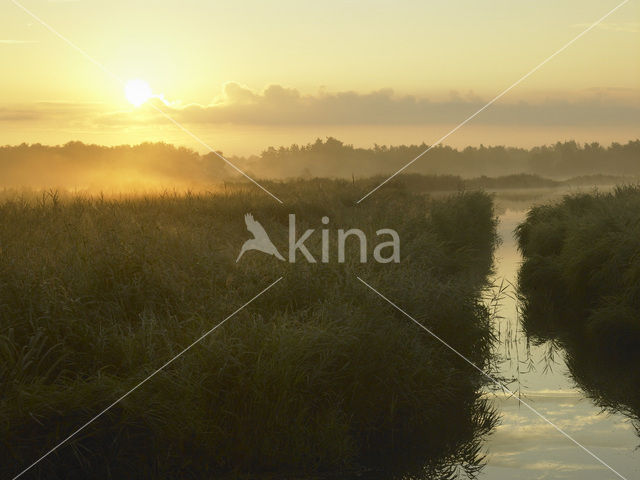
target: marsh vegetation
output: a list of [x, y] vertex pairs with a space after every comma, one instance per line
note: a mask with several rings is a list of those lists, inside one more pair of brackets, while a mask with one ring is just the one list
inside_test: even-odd
[[[393, 185], [356, 208], [363, 188], [350, 182], [319, 180], [280, 183], [277, 187], [286, 209], [254, 190], [228, 189], [225, 193], [106, 197], [57, 194], [5, 197], [0, 205], [0, 416], [0, 470], [5, 477], [15, 474], [282, 275], [283, 280], [36, 466], [31, 473], [36, 478], [176, 478], [320, 476], [345, 478], [354, 475], [427, 478], [478, 474], [483, 462], [481, 442], [496, 423], [496, 413], [480, 392], [487, 379], [358, 282], [359, 275], [448, 341], [477, 365], [491, 368], [493, 338], [489, 312], [479, 298], [491, 267], [496, 238], [492, 199], [484, 193], [460, 193], [436, 200]], [[335, 228], [359, 227], [373, 236], [378, 228], [394, 228], [400, 233], [402, 261], [398, 264], [359, 263], [357, 254], [347, 256], [347, 263], [287, 263], [254, 251], [234, 263], [247, 234], [242, 216], [249, 211], [262, 223], [276, 245], [284, 245], [289, 213], [295, 213], [302, 229], [316, 227], [326, 214]]]
[[640, 186], [621, 186], [608, 193], [587, 193], [568, 195], [557, 202], [537, 206], [528, 212], [526, 220], [516, 230], [518, 244], [525, 260], [519, 274], [519, 286], [522, 297], [523, 313], [522, 324], [527, 335], [537, 343], [550, 342], [562, 348], [573, 379], [599, 406], [629, 414], [637, 423], [640, 418], [640, 376], [636, 367], [640, 358], [640, 226], [638, 214], [640, 210]]

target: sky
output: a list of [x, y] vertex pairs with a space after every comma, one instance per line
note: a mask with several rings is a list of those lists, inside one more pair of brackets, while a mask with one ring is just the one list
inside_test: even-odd
[[[268, 146], [310, 142], [319, 137], [333, 136], [357, 145], [434, 142], [618, 4], [608, 0], [493, 0], [383, 1], [265, 2], [249, 0], [243, 2], [190, 0], [168, 1], [17, 0], [28, 10], [91, 57], [91, 61], [9, 0], [0, 5], [0, 144], [34, 143], [59, 144], [74, 140], [103, 144], [161, 141], [194, 147], [201, 151], [205, 149], [154, 109], [154, 104], [209, 145], [228, 154], [255, 154]], [[623, 142], [640, 137], [640, 2], [630, 1], [445, 141], [454, 146], [503, 144], [529, 146], [571, 139], [583, 142]], [[143, 79], [155, 96], [137, 108], [126, 99], [124, 86], [121, 81]]]

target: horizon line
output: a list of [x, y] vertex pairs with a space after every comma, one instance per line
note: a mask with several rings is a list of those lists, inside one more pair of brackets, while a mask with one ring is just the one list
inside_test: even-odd
[[[595, 140], [590, 142], [586, 141], [582, 142], [574, 139], [557, 140], [551, 143], [542, 143], [531, 146], [522, 146], [503, 144], [468, 144], [463, 147], [458, 147], [443, 143], [435, 145], [432, 149], [446, 149], [461, 152], [469, 148], [476, 149], [495, 149], [499, 148], [529, 151], [539, 148], [551, 147], [574, 143], [581, 149], [596, 144], [603, 148], [608, 149], [614, 145], [626, 145], [640, 141], [640, 135], [622, 142], [618, 141], [613, 141], [605, 143]], [[148, 145], [163, 145], [175, 148], [176, 150], [183, 149], [189, 150], [202, 156], [216, 154], [210, 151], [204, 152], [185, 144], [173, 143], [162, 140], [145, 140], [134, 143], [125, 143], [103, 144], [78, 140], [69, 140], [63, 143], [52, 144], [37, 142], [25, 142], [13, 144], [1, 144], [0, 149], [8, 148], [29, 147], [62, 148], [72, 145], [80, 144], [87, 147], [116, 148], [128, 147], [133, 148]], [[343, 147], [359, 150], [373, 150], [377, 148], [419, 147], [430, 146], [427, 142], [417, 143], [378, 144], [374, 143], [367, 146], [357, 146], [353, 143], [347, 143], [334, 136], [325, 136], [324, 140], [320, 137], [316, 137], [314, 141], [303, 143], [292, 143], [266, 146], [258, 153], [240, 155], [230, 154], [235, 157], [245, 157], [260, 156], [271, 149], [289, 149], [295, 146], [300, 147], [309, 147], [319, 143], [326, 145], [330, 139], [340, 142]], [[221, 154], [221, 149], [216, 151]]]

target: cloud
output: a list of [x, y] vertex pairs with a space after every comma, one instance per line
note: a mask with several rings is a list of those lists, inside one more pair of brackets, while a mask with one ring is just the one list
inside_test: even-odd
[[44, 122], [48, 121], [80, 123], [88, 124], [91, 118], [94, 118], [104, 111], [104, 105], [97, 103], [51, 102], [37, 102], [33, 104], [17, 106], [0, 106], [0, 122]]
[[[163, 97], [150, 100], [177, 121], [186, 125], [288, 126], [393, 126], [456, 125], [485, 105], [487, 100], [472, 94], [462, 95], [452, 91], [449, 97], [436, 99], [396, 93], [390, 89], [382, 89], [367, 93], [349, 91], [330, 93], [322, 90], [315, 94], [303, 94], [299, 90], [273, 84], [259, 92], [236, 83], [227, 83], [221, 95], [207, 105], [165, 101]], [[640, 90], [615, 90], [604, 88], [593, 88], [573, 96], [571, 100], [560, 97], [524, 101], [496, 102], [472, 120], [472, 124], [496, 126], [640, 126]], [[111, 110], [105, 104], [41, 103], [14, 107], [0, 107], [0, 121], [56, 120], [80, 123], [91, 128], [115, 128], [169, 124], [169, 120], [148, 104], [138, 109]]]
[[[297, 90], [279, 85], [271, 85], [259, 93], [237, 83], [227, 83], [223, 95], [207, 105], [195, 104], [157, 104], [179, 122], [191, 124], [226, 124], [275, 126], [326, 125], [406, 125], [457, 124], [484, 106], [487, 100], [473, 95], [462, 96], [453, 92], [450, 98], [437, 100], [411, 95], [399, 95], [389, 88], [366, 93], [350, 91], [332, 93], [320, 92], [314, 95], [303, 94]], [[587, 97], [570, 101], [560, 98], [531, 102], [522, 101], [495, 103], [472, 121], [477, 124], [538, 126], [563, 125], [588, 126], [615, 125], [640, 125], [640, 90], [615, 94], [604, 89], [587, 92]], [[128, 111], [105, 114], [96, 120], [100, 124], [130, 124], [155, 122], [164, 123], [162, 116], [148, 106], [133, 116]]]
[[37, 120], [41, 118], [37, 112], [33, 110], [24, 110], [16, 109], [0, 108], [0, 122], [13, 122], [30, 121]]
[[38, 43], [38, 41], [34, 40], [29, 40], [9, 39], [0, 39], [0, 45], [16, 45], [31, 44]]

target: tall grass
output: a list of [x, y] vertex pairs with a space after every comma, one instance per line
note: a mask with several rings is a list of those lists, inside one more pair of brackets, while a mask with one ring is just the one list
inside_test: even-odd
[[[527, 295], [529, 308], [543, 308], [547, 317], [546, 324], [538, 327], [547, 330], [578, 330], [594, 339], [612, 354], [626, 355], [637, 353], [633, 347], [640, 343], [640, 188], [634, 186], [617, 187], [612, 193], [603, 194], [599, 193], [566, 196], [560, 203], [536, 207], [529, 212], [526, 220], [516, 231], [520, 249], [525, 258], [519, 277], [521, 290]], [[540, 297], [543, 301], [538, 302], [534, 297]]]
[[[280, 276], [285, 279], [34, 468], [35, 478], [218, 478], [222, 476], [339, 476], [363, 475], [453, 477], [461, 470], [473, 477], [482, 464], [480, 441], [495, 424], [495, 414], [480, 394], [483, 377], [360, 284], [354, 276], [360, 275], [426, 324], [481, 367], [492, 361], [490, 319], [478, 296], [490, 268], [496, 236], [491, 199], [482, 193], [461, 194], [437, 201], [389, 188], [359, 207], [354, 204], [363, 192], [348, 182], [316, 181], [276, 184], [285, 208], [257, 192], [229, 190], [225, 193], [121, 197], [117, 198], [46, 195], [37, 200], [17, 197], [4, 200], [0, 206], [0, 473], [11, 477]], [[321, 228], [320, 217], [328, 215], [333, 229], [360, 227], [372, 241], [378, 228], [394, 228], [400, 233], [402, 261], [398, 264], [361, 264], [352, 242], [345, 263], [286, 263], [253, 251], [235, 263], [240, 246], [248, 237], [242, 215], [251, 211], [281, 250], [286, 243], [288, 212], [298, 214], [298, 229]], [[309, 249], [318, 255], [320, 236], [317, 231]]]
[[567, 362], [576, 381], [602, 406], [630, 412], [636, 419], [640, 418], [640, 378], [635, 366], [640, 358], [640, 186], [620, 186], [610, 193], [596, 193], [565, 196], [560, 203], [539, 206], [529, 211], [526, 221], [517, 228], [516, 234], [524, 260], [519, 275], [519, 286], [523, 296], [524, 310], [523, 323], [526, 333], [538, 342], [553, 340], [561, 344], [567, 352]]

